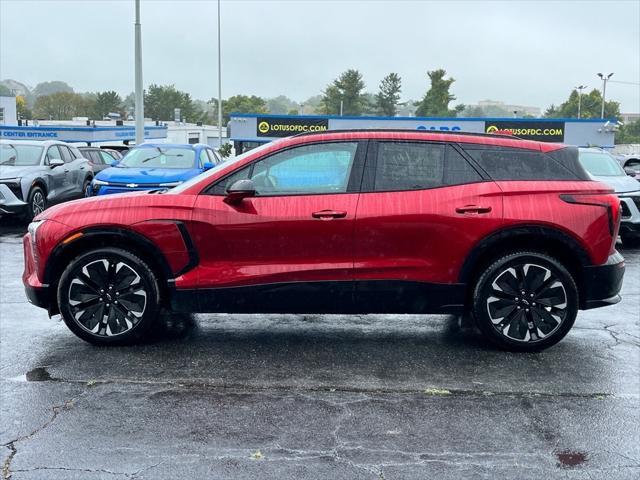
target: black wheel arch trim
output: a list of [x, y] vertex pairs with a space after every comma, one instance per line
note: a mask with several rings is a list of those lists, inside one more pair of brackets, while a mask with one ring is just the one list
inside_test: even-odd
[[569, 249], [576, 255], [582, 267], [591, 265], [592, 263], [587, 253], [578, 241], [565, 232], [551, 227], [540, 225], [532, 224], [530, 225], [521, 225], [504, 228], [485, 237], [475, 244], [466, 258], [460, 271], [459, 278], [459, 282], [466, 283], [470, 281], [478, 262], [489, 249], [498, 243], [510, 238], [520, 237], [531, 238], [531, 236], [538, 237], [544, 237], [560, 243]]

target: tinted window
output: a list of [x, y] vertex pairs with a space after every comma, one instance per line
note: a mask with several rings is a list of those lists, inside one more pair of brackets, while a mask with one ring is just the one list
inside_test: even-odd
[[442, 186], [469, 183], [483, 180], [478, 173], [465, 159], [459, 152], [449, 145], [412, 142], [380, 142], [378, 148], [374, 186], [374, 190], [379, 191], [413, 190], [434, 188]]
[[252, 165], [241, 170], [224, 179], [215, 186], [212, 193], [217, 194], [223, 194], [229, 186], [239, 179], [249, 178], [254, 181], [257, 195], [306, 194], [339, 193], [346, 192], [350, 174], [357, 147], [357, 142], [351, 143], [333, 143], [308, 145], [290, 149], [275, 154], [257, 162]]
[[495, 180], [574, 180], [579, 177], [549, 156], [537, 151], [500, 147], [466, 146], [464, 148], [479, 165]]

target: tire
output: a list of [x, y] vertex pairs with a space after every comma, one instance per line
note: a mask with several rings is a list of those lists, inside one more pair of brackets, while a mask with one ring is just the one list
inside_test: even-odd
[[559, 342], [568, 332], [574, 324], [579, 305], [578, 290], [574, 279], [561, 262], [550, 256], [532, 251], [511, 252], [499, 258], [488, 266], [479, 277], [473, 288], [472, 313], [478, 327], [487, 338], [500, 348], [513, 351], [531, 352], [543, 350]]
[[83, 254], [74, 259], [63, 272], [57, 289], [57, 300], [63, 320], [72, 332], [82, 339], [95, 345], [121, 345], [137, 343], [149, 332], [160, 312], [160, 294], [158, 277], [140, 258], [125, 250], [117, 248], [100, 248]]
[[44, 211], [47, 207], [47, 202], [46, 195], [41, 187], [35, 185], [30, 191], [27, 200], [27, 209], [24, 215], [24, 217], [27, 222], [31, 222], [35, 216]]
[[91, 196], [90, 187], [91, 189], [91, 178], [86, 178], [83, 184], [82, 191], [82, 196], [86, 198]]
[[640, 247], [640, 235], [621, 235], [622, 245], [623, 243], [623, 248], [632, 248], [632, 249]]

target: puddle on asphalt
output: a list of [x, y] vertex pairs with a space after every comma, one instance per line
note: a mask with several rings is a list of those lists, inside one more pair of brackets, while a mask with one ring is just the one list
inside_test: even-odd
[[581, 465], [587, 461], [586, 453], [581, 452], [569, 451], [563, 451], [559, 452], [556, 452], [556, 456], [559, 462], [559, 466], [563, 468], [570, 468]]
[[25, 376], [27, 381], [31, 382], [44, 381], [48, 381], [53, 379], [45, 367], [37, 367], [27, 372]]

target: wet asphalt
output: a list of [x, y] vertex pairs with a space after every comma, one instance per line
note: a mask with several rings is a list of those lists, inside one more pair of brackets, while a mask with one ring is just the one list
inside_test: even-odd
[[255, 478], [336, 479], [588, 478], [640, 479], [640, 250], [622, 250], [628, 263], [621, 304], [580, 313], [572, 331], [560, 344], [540, 354], [503, 353], [487, 345], [475, 328], [452, 316], [395, 316], [203, 315], [163, 318], [153, 341], [135, 347], [97, 348], [78, 340], [63, 324], [27, 302], [20, 279], [23, 265], [20, 224], [0, 225], [0, 458], [3, 479], [251, 479]]

